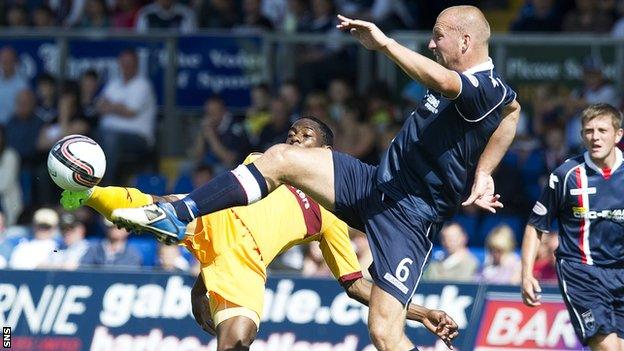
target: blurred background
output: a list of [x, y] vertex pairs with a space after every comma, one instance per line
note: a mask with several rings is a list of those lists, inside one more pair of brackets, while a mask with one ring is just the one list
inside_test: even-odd
[[[481, 285], [517, 285], [520, 280], [519, 246], [525, 221], [550, 171], [567, 158], [581, 151], [579, 112], [590, 103], [606, 102], [621, 108], [624, 77], [624, 0], [484, 0], [480, 1], [364, 0], [5, 0], [0, 2], [0, 266], [0, 277], [14, 269], [41, 269], [51, 272], [91, 269], [198, 274], [198, 265], [184, 250], [159, 246], [151, 237], [137, 236], [110, 226], [88, 208], [67, 214], [59, 208], [60, 190], [49, 179], [45, 162], [49, 148], [67, 134], [85, 134], [98, 141], [107, 155], [107, 171], [101, 185], [133, 186], [152, 194], [185, 193], [237, 164], [251, 151], [262, 151], [286, 138], [289, 125], [300, 116], [312, 115], [330, 124], [336, 135], [335, 149], [351, 154], [373, 165], [426, 91], [382, 55], [368, 51], [335, 28], [337, 13], [374, 22], [386, 33], [411, 48], [431, 57], [427, 45], [436, 16], [445, 7], [461, 4], [478, 5], [490, 22], [493, 34], [489, 51], [498, 71], [517, 92], [523, 111], [516, 138], [495, 174], [495, 181], [505, 206], [496, 216], [465, 207], [440, 233], [423, 280]], [[317, 246], [295, 248], [278, 258], [269, 269], [280, 277], [330, 277]], [[544, 282], [556, 283], [553, 254], [558, 244], [555, 227], [539, 251], [536, 273]], [[365, 237], [355, 237], [352, 242], [364, 268], [372, 261]]]

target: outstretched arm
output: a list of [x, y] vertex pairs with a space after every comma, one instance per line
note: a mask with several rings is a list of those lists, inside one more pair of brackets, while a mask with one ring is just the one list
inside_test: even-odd
[[[454, 320], [443, 311], [435, 310], [431, 310], [425, 307], [411, 303], [407, 309], [407, 318], [421, 323], [431, 332], [436, 335], [451, 349], [453, 348], [452, 343], [453, 339], [458, 335], [458, 327]], [[348, 296], [368, 306], [372, 287], [372, 283], [360, 277], [359, 279], [343, 283], [343, 287], [346, 291]]]
[[403, 46], [394, 40], [388, 37], [373, 23], [365, 21], [351, 19], [338, 14], [339, 22], [337, 28], [350, 31], [352, 35], [358, 39], [367, 49], [374, 50], [382, 52], [396, 63], [408, 75], [428, 88], [439, 92], [449, 97], [454, 97], [458, 96], [461, 90], [461, 81], [457, 73], [444, 67], [436, 62], [422, 55]]
[[487, 145], [482, 153], [476, 168], [474, 181], [470, 196], [462, 205], [466, 206], [474, 204], [490, 212], [495, 213], [497, 208], [503, 207], [502, 203], [498, 201], [499, 196], [494, 193], [494, 184], [492, 174], [502, 159], [514, 139], [521, 108], [518, 102], [515, 100], [507, 106], [503, 111], [503, 119], [490, 138]]

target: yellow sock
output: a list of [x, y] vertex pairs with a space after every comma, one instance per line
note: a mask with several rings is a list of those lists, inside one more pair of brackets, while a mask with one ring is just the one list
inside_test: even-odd
[[105, 187], [100, 187], [96, 186], [88, 200], [86, 200], [85, 204], [94, 209], [110, 220], [110, 216], [113, 210], [120, 208], [135, 208], [154, 203], [151, 195], [145, 194], [139, 190], [134, 188], [118, 187], [111, 186]]

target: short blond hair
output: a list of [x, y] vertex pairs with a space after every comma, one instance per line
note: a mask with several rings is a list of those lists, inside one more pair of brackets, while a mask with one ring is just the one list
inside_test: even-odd
[[486, 247], [490, 250], [493, 248], [498, 248], [505, 252], [511, 252], [516, 248], [516, 243], [514, 233], [511, 227], [505, 224], [503, 224], [494, 228], [488, 235], [486, 239]]
[[598, 104], [593, 104], [584, 109], [581, 114], [581, 122], [583, 127], [590, 121], [595, 118], [601, 116], [610, 116], [615, 130], [617, 130], [621, 128], [623, 118], [622, 114], [618, 109], [611, 105], [606, 103], [596, 103]]

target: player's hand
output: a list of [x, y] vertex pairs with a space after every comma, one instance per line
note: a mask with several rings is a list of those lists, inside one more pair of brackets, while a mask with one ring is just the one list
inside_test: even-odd
[[387, 37], [375, 24], [365, 21], [351, 19], [341, 15], [337, 15], [339, 23], [336, 27], [343, 30], [349, 30], [352, 35], [363, 45], [370, 50], [378, 50], [388, 45], [393, 39]]
[[541, 305], [541, 288], [539, 283], [534, 277], [530, 276], [531, 277], [523, 277], [521, 286], [522, 294], [522, 299], [524, 304], [530, 307], [535, 307]]
[[468, 206], [474, 204], [483, 209], [492, 213], [496, 213], [496, 208], [503, 208], [503, 204], [499, 200], [501, 195], [493, 193], [495, 190], [494, 181], [491, 175], [481, 172], [477, 172], [475, 175], [475, 179], [471, 191], [471, 193], [468, 199], [461, 204], [464, 206]]
[[449, 349], [453, 349], [452, 341], [459, 335], [458, 327], [454, 320], [444, 312], [439, 310], [429, 310], [422, 322], [425, 327], [431, 332], [436, 335], [446, 344]]
[[62, 206], [65, 210], [72, 211], [84, 205], [84, 204], [90, 197], [92, 193], [91, 189], [87, 190], [79, 191], [64, 190], [61, 194], [60, 202]]
[[210, 314], [209, 299], [206, 294], [197, 294], [191, 293], [192, 312], [194, 317], [199, 326], [205, 331], [210, 334], [214, 336], [216, 335], [216, 331], [214, 326], [214, 322]]

